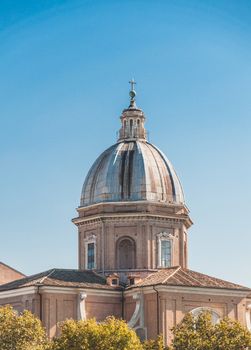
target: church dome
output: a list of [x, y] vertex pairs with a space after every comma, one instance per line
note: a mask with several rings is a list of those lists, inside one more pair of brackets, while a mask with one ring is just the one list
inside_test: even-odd
[[134, 93], [130, 92], [131, 100], [130, 106], [123, 111], [121, 118], [122, 125], [118, 142], [107, 149], [98, 157], [90, 169], [84, 183], [81, 196], [81, 206], [87, 206], [98, 203], [105, 202], [146, 201], [159, 202], [169, 204], [184, 204], [184, 196], [180, 182], [172, 165], [163, 153], [156, 146], [146, 141], [146, 132], [144, 126], [145, 117], [143, 111], [136, 106], [134, 98], [136, 94], [133, 89]]
[[104, 202], [137, 201], [143, 200], [179, 204], [185, 203], [182, 189], [178, 178], [172, 165], [161, 151], [151, 143], [137, 140], [131, 141], [123, 141], [115, 144], [103, 152], [94, 163], [89, 172], [84, 183], [81, 198], [81, 206], [86, 206], [97, 203]]

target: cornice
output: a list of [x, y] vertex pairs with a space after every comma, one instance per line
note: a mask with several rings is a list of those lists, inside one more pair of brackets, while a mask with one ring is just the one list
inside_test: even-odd
[[127, 296], [132, 296], [135, 292], [140, 291], [144, 293], [145, 294], [151, 294], [156, 292], [156, 289], [158, 292], [171, 293], [175, 293], [194, 294], [207, 295], [213, 296], [211, 295], [220, 296], [239, 297], [243, 298], [247, 297], [248, 293], [248, 292], [241, 290], [236, 290], [220, 288], [212, 288], [196, 287], [174, 286], [157, 285], [153, 286], [138, 286], [134, 285], [136, 286], [129, 290], [125, 290], [124, 295]]
[[9, 298], [11, 298], [19, 296], [31, 294], [35, 294], [37, 291], [37, 287], [35, 286], [31, 286], [29, 287], [19, 288], [10, 290], [2, 291], [0, 293], [0, 299]]
[[76, 226], [80, 226], [90, 224], [100, 224], [105, 221], [106, 222], [118, 222], [139, 221], [139, 220], [143, 221], [147, 221], [154, 220], [168, 222], [174, 224], [180, 223], [184, 224], [187, 228], [191, 226], [192, 223], [189, 217], [185, 216], [179, 216], [181, 217], [173, 216], [169, 216], [144, 213], [122, 213], [124, 214], [118, 213], [120, 214], [106, 214], [96, 215], [92, 217], [81, 217], [73, 218], [72, 221]]
[[75, 295], [81, 293], [79, 292], [84, 292], [89, 296], [98, 296], [121, 297], [122, 292], [120, 291], [122, 290], [109, 290], [94, 288], [75, 288], [63, 287], [47, 286], [43, 286], [39, 288], [42, 295], [46, 293], [51, 294], [68, 294]]
[[188, 207], [184, 204], [164, 203], [152, 201], [140, 200], [138, 201], [128, 201], [120, 202], [122, 201], [116, 202], [103, 202], [92, 204], [88, 206], [80, 206], [76, 209], [78, 212], [87, 211], [87, 210], [102, 206], [107, 206], [105, 207], [114, 206], [115, 204], [116, 207], [131, 206], [139, 205], [152, 206], [162, 207], [177, 208], [181, 209], [184, 208], [189, 214], [189, 210]]
[[[121, 298], [121, 294], [122, 294], [121, 290], [109, 290], [94, 288], [74, 288], [54, 286], [39, 286], [39, 293], [44, 294], [65, 294], [76, 295], [83, 291], [87, 293], [87, 296], [111, 297], [116, 297]], [[12, 298], [27, 295], [33, 294], [37, 294], [38, 292], [38, 286], [29, 286], [31, 287], [27, 287], [9, 290], [0, 292], [0, 299]]]

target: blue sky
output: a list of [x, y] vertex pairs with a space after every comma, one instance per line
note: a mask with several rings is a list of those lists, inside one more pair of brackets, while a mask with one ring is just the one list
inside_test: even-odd
[[0, 188], [0, 259], [27, 274], [35, 273], [52, 267], [77, 268], [77, 231], [70, 219], [75, 216], [85, 175], [93, 162], [102, 151], [116, 141], [120, 113], [128, 104], [129, 78], [134, 77], [137, 82], [137, 103], [145, 112], [151, 141], [164, 151], [173, 164], [182, 182], [194, 225], [189, 232], [189, 267], [195, 270], [251, 286], [250, 268], [251, 264], [251, 234], [249, 220], [251, 191], [250, 187], [251, 169], [250, 151], [251, 103], [251, 1], [167, 0], [86, 1], [70, 0], [19, 1], [1, 0], [0, 7], [0, 156], [1, 165]]

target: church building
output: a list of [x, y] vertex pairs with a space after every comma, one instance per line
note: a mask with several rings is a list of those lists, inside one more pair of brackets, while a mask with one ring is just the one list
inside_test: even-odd
[[51, 338], [59, 333], [58, 323], [68, 318], [83, 320], [95, 317], [99, 322], [110, 315], [125, 319], [130, 327], [134, 328], [141, 339], [155, 338], [159, 334], [163, 334], [165, 344], [169, 343], [172, 337], [171, 328], [180, 322], [186, 313], [196, 314], [205, 309], [210, 311], [215, 322], [221, 318], [227, 316], [238, 321], [250, 329], [251, 289], [188, 269], [188, 251], [189, 229], [192, 223], [179, 179], [172, 165], [165, 155], [154, 145], [147, 141], [144, 112], [136, 106], [136, 93], [133, 80], [131, 86], [129, 107], [124, 109], [120, 118], [121, 126], [117, 142], [103, 152], [94, 162], [87, 175], [83, 185], [77, 216], [71, 221], [76, 225], [78, 232], [78, 269], [53, 269], [7, 283], [0, 286], [0, 305], [10, 304], [19, 311], [28, 309], [40, 318]]

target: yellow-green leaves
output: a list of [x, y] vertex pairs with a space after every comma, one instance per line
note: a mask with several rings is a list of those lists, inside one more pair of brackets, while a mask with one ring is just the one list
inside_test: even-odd
[[85, 321], [78, 321], [68, 320], [61, 325], [61, 335], [53, 341], [52, 349], [55, 350], [142, 350], [142, 346], [135, 332], [128, 327], [125, 321], [119, 320], [109, 316], [104, 322], [98, 323], [93, 319]]
[[237, 321], [233, 321], [227, 318], [222, 320], [218, 324], [213, 324], [210, 312], [203, 312], [197, 317], [187, 314], [181, 323], [173, 329], [174, 338], [172, 344], [174, 350], [246, 350], [251, 349], [251, 333], [238, 322]]
[[50, 341], [46, 338], [45, 332], [40, 321], [33, 315], [28, 310], [19, 315], [15, 312], [11, 306], [0, 307], [0, 350], [168, 350], [251, 350], [251, 333], [239, 323], [226, 318], [215, 324], [212, 323], [211, 313], [207, 312], [202, 313], [195, 317], [189, 313], [184, 317], [183, 321], [173, 329], [173, 340], [170, 348], [164, 347], [162, 336], [160, 336], [155, 340], [149, 340], [141, 343], [134, 330], [130, 329], [125, 321], [119, 320], [109, 316], [105, 321], [98, 323], [93, 319], [82, 321], [67, 320], [60, 325], [61, 331], [60, 336]]
[[170, 348], [164, 347], [163, 337], [161, 336], [157, 336], [159, 337], [155, 340], [148, 340], [144, 342], [143, 343], [143, 349], [146, 350], [167, 350]]
[[42, 350], [46, 349], [47, 343], [45, 333], [40, 321], [33, 314], [28, 311], [24, 311], [22, 314], [18, 315], [11, 306], [0, 307], [0, 350]]
[[220, 323], [215, 325], [214, 338], [214, 350], [246, 350], [251, 349], [251, 333], [239, 323], [226, 318], [221, 321]]

